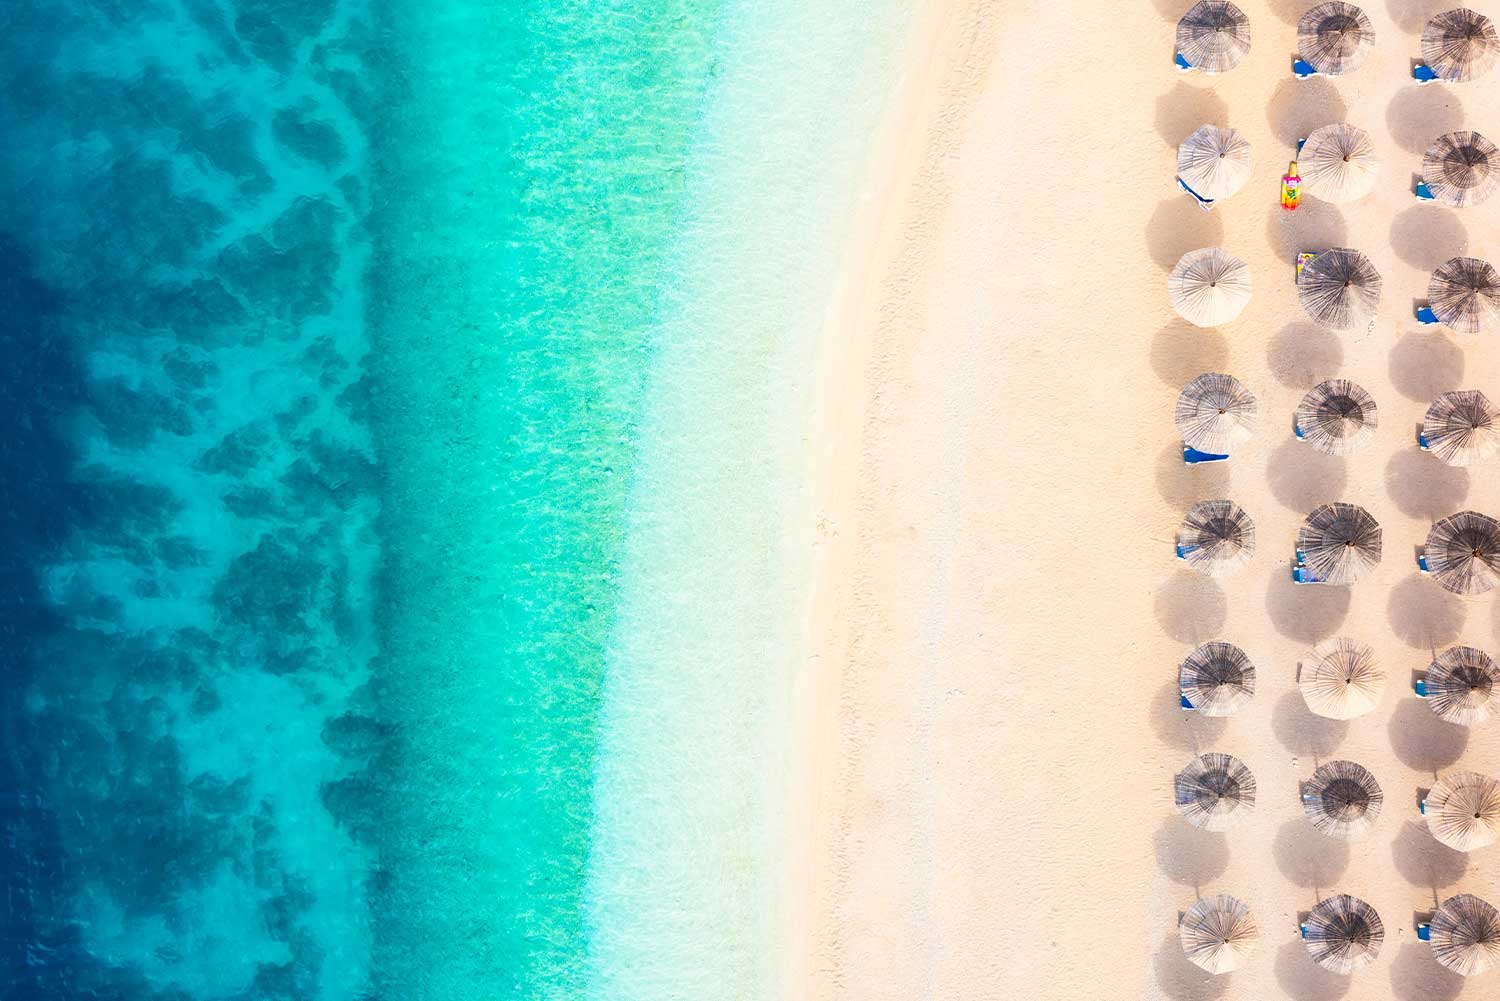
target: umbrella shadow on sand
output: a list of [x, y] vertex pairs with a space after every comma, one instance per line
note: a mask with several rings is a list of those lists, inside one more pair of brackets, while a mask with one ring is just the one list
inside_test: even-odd
[[1178, 936], [1174, 933], [1165, 938], [1153, 957], [1152, 966], [1155, 983], [1163, 995], [1176, 1001], [1212, 1001], [1224, 995], [1230, 984], [1229, 977], [1213, 975], [1198, 967], [1187, 959]]
[[1414, 697], [1401, 699], [1388, 724], [1388, 732], [1392, 747], [1400, 760], [1410, 768], [1435, 775], [1458, 762], [1468, 745], [1469, 733], [1466, 727], [1447, 722], [1441, 719], [1421, 700]]
[[1227, 463], [1189, 465], [1183, 461], [1181, 444], [1172, 444], [1164, 448], [1157, 459], [1155, 477], [1158, 492], [1173, 510], [1186, 510], [1198, 500], [1228, 496], [1230, 477]]
[[[1413, 886], [1432, 890], [1434, 907], [1446, 893], [1444, 888], [1453, 886], [1463, 879], [1468, 867], [1467, 855], [1442, 844], [1432, 837], [1425, 824], [1418, 820], [1409, 820], [1403, 824], [1399, 834], [1391, 845], [1392, 860], [1402, 877]], [[1411, 809], [1409, 800], [1404, 806]]]
[[1351, 978], [1334, 974], [1318, 966], [1312, 959], [1304, 945], [1299, 941], [1285, 942], [1277, 951], [1274, 967], [1277, 981], [1287, 996], [1302, 1001], [1336, 1001], [1350, 991]]
[[1408, 942], [1402, 946], [1391, 965], [1390, 974], [1392, 993], [1399, 1001], [1451, 1001], [1459, 996], [1464, 986], [1464, 978], [1436, 963], [1429, 946], [1415, 942]]
[[1289, 568], [1293, 540], [1289, 538], [1286, 542], [1288, 562], [1278, 568], [1268, 587], [1266, 601], [1267, 611], [1277, 631], [1286, 637], [1306, 643], [1314, 643], [1333, 635], [1346, 618], [1350, 602], [1350, 589], [1345, 587], [1297, 585], [1292, 581]]
[[1456, 641], [1467, 617], [1467, 608], [1462, 598], [1449, 592], [1432, 580], [1414, 574], [1392, 589], [1387, 608], [1388, 620], [1397, 636], [1407, 644], [1429, 654]]
[[1390, 351], [1388, 367], [1392, 384], [1402, 395], [1411, 400], [1428, 404], [1441, 393], [1460, 388], [1465, 372], [1464, 352], [1443, 333], [1411, 332], [1399, 339]]
[[[1151, 345], [1151, 364], [1159, 378], [1178, 392], [1196, 376], [1205, 372], [1223, 371], [1228, 362], [1229, 351], [1225, 337], [1216, 330], [1197, 327], [1181, 319], [1175, 319], [1156, 334]], [[1180, 451], [1177, 459], [1181, 462]]]
[[1331, 719], [1311, 713], [1299, 692], [1293, 691], [1285, 694], [1278, 700], [1273, 710], [1272, 727], [1278, 742], [1289, 751], [1298, 756], [1307, 755], [1318, 761], [1330, 759], [1350, 728], [1348, 721]]
[[1273, 841], [1273, 854], [1278, 868], [1286, 878], [1299, 886], [1317, 891], [1325, 891], [1336, 884], [1348, 867], [1350, 852], [1349, 841], [1339, 838], [1332, 838], [1319, 832], [1304, 818], [1284, 822]]
[[1342, 458], [1325, 454], [1296, 439], [1288, 432], [1286, 440], [1273, 452], [1267, 468], [1267, 478], [1273, 494], [1280, 503], [1295, 512], [1305, 514], [1320, 505], [1342, 496], [1347, 479], [1345, 462]]
[[1223, 224], [1217, 214], [1203, 212], [1185, 195], [1165, 199], [1158, 204], [1145, 228], [1146, 238], [1150, 255], [1163, 271], [1170, 271], [1184, 254], [1189, 251], [1221, 245], [1223, 237]]
[[1267, 118], [1274, 136], [1285, 145], [1288, 160], [1295, 159], [1295, 142], [1320, 126], [1345, 121], [1347, 108], [1337, 89], [1326, 79], [1297, 80], [1288, 73], [1275, 90], [1267, 106]]
[[[1163, 141], [1174, 150], [1196, 129], [1203, 124], [1229, 126], [1227, 104], [1213, 90], [1178, 82], [1169, 92], [1155, 100], [1155, 126]], [[1181, 199], [1196, 212], [1201, 212], [1184, 192]], [[1179, 17], [1185, 7], [1178, 10]]]
[[1153, 839], [1158, 868], [1172, 881], [1199, 891], [1210, 885], [1228, 869], [1229, 853], [1225, 836], [1195, 828], [1178, 816], [1170, 816], [1163, 821]]
[[1465, 468], [1446, 465], [1434, 456], [1412, 447], [1397, 452], [1387, 464], [1385, 472], [1386, 492], [1403, 512], [1414, 517], [1437, 519], [1460, 509], [1470, 488], [1470, 475]]
[[1464, 119], [1463, 105], [1452, 86], [1403, 87], [1387, 106], [1386, 123], [1392, 138], [1399, 147], [1409, 153], [1423, 154], [1436, 136], [1461, 129]]
[[[1457, 256], [1463, 256], [1468, 246], [1468, 232], [1453, 212], [1436, 211], [1431, 206], [1415, 205], [1396, 215], [1392, 222], [1389, 233], [1391, 244], [1398, 257], [1407, 264], [1430, 272], [1446, 261]], [[1426, 294], [1425, 283], [1421, 291]]]
[[1325, 202], [1309, 199], [1294, 213], [1278, 212], [1270, 216], [1267, 223], [1267, 242], [1278, 259], [1286, 262], [1289, 280], [1294, 276], [1296, 255], [1302, 252], [1316, 252], [1347, 244], [1347, 225], [1339, 209]]
[[1180, 689], [1178, 681], [1174, 680], [1161, 687], [1151, 701], [1151, 724], [1159, 738], [1175, 747], [1198, 754], [1208, 750], [1224, 732], [1227, 724], [1227, 717], [1209, 717], [1199, 712], [1182, 709], [1180, 703]]
[[1171, 576], [1155, 595], [1154, 608], [1159, 625], [1168, 636], [1180, 642], [1194, 645], [1217, 637], [1227, 618], [1227, 601], [1223, 590], [1215, 581], [1203, 575], [1182, 569]]
[[1267, 352], [1267, 363], [1274, 377], [1284, 386], [1306, 389], [1334, 375], [1345, 360], [1343, 345], [1336, 333], [1306, 320], [1288, 324], [1269, 341]]

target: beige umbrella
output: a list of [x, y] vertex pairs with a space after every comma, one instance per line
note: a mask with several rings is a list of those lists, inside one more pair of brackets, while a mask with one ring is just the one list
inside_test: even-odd
[[1233, 896], [1222, 894], [1198, 900], [1184, 913], [1179, 926], [1181, 944], [1186, 957], [1196, 965], [1213, 974], [1221, 974], [1238, 969], [1253, 950], [1259, 938], [1258, 928], [1247, 905]]
[[1370, 193], [1376, 182], [1381, 165], [1368, 132], [1346, 122], [1321, 127], [1311, 132], [1297, 158], [1300, 174], [1307, 192], [1327, 201], [1336, 203], [1353, 201]]
[[1209, 831], [1223, 831], [1245, 820], [1255, 806], [1256, 786], [1253, 774], [1240, 760], [1227, 754], [1212, 752], [1195, 757], [1174, 779], [1174, 794], [1176, 805], [1190, 825]]
[[1310, 912], [1304, 931], [1304, 944], [1314, 961], [1325, 969], [1338, 974], [1349, 974], [1373, 962], [1381, 949], [1384, 937], [1383, 923], [1374, 908], [1364, 901], [1347, 894], [1341, 894], [1321, 900]]
[[1179, 673], [1180, 693], [1194, 709], [1206, 716], [1228, 716], [1247, 705], [1252, 699], [1255, 688], [1255, 668], [1243, 650], [1233, 644], [1221, 641], [1213, 641], [1199, 645], [1182, 662]]
[[1489, 655], [1478, 649], [1466, 646], [1457, 646], [1446, 650], [1435, 658], [1429, 667], [1425, 683], [1427, 703], [1439, 717], [1454, 724], [1470, 726], [1486, 721], [1490, 716], [1493, 691], [1500, 680], [1500, 672]]
[[1430, 307], [1441, 323], [1461, 333], [1477, 333], [1500, 325], [1500, 273], [1489, 263], [1475, 258], [1460, 257], [1449, 260], [1435, 270], [1429, 282], [1428, 295]]
[[1249, 51], [1251, 43], [1249, 20], [1239, 8], [1226, 0], [1201, 0], [1191, 7], [1178, 23], [1176, 37], [1177, 50], [1192, 67], [1209, 74], [1225, 72], [1237, 65]]
[[1500, 149], [1478, 132], [1458, 131], [1440, 136], [1425, 153], [1423, 163], [1423, 179], [1435, 200], [1454, 207], [1476, 206], [1489, 198], [1500, 185]]
[[1230, 500], [1199, 501], [1191, 507], [1178, 531], [1177, 540], [1177, 555], [1192, 568], [1212, 577], [1224, 576], [1250, 561], [1255, 550], [1255, 530], [1253, 522], [1245, 511]]
[[1476, 772], [1459, 771], [1442, 776], [1425, 798], [1422, 807], [1431, 834], [1440, 842], [1458, 851], [1468, 852], [1493, 843], [1500, 837], [1500, 782]]
[[1332, 248], [1318, 254], [1306, 263], [1297, 279], [1298, 298], [1308, 315], [1321, 325], [1335, 329], [1354, 329], [1365, 325], [1374, 318], [1380, 300], [1383, 283], [1380, 274], [1364, 254], [1348, 248]]
[[1467, 8], [1458, 8], [1438, 14], [1429, 20], [1422, 35], [1421, 48], [1424, 60], [1440, 79], [1451, 82], [1470, 81], [1487, 72], [1500, 58], [1500, 36], [1490, 18]]
[[1239, 315], [1250, 299], [1252, 288], [1249, 268], [1245, 263], [1219, 248], [1206, 248], [1185, 253], [1170, 273], [1168, 288], [1173, 307], [1183, 318], [1200, 327], [1211, 327], [1231, 321]]
[[1317, 769], [1311, 779], [1302, 785], [1301, 795], [1304, 811], [1316, 829], [1331, 837], [1351, 838], [1369, 829], [1379, 814], [1383, 803], [1383, 794], [1373, 775], [1361, 765], [1346, 759], [1326, 763]]
[[1423, 552], [1426, 570], [1447, 590], [1461, 595], [1475, 595], [1487, 592], [1500, 583], [1500, 521], [1474, 511], [1463, 511], [1437, 522], [1429, 532]]
[[1308, 10], [1298, 22], [1299, 54], [1320, 73], [1336, 75], [1351, 71], [1363, 62], [1375, 43], [1375, 32], [1370, 20], [1359, 7], [1343, 2], [1324, 2]]
[[1318, 450], [1331, 455], [1348, 455], [1368, 445], [1373, 439], [1379, 425], [1377, 405], [1368, 392], [1359, 385], [1344, 379], [1333, 379], [1318, 384], [1303, 397], [1295, 412], [1295, 432], [1297, 437]]
[[1443, 901], [1429, 922], [1430, 943], [1434, 958], [1441, 965], [1463, 976], [1471, 976], [1489, 971], [1500, 964], [1500, 911], [1479, 897], [1469, 894], [1458, 894]]
[[1373, 651], [1369, 646], [1344, 637], [1339, 637], [1320, 644], [1314, 648], [1312, 662], [1303, 662], [1299, 668], [1298, 686], [1309, 709], [1316, 714], [1333, 719], [1350, 719], [1367, 713], [1377, 705], [1385, 686], [1385, 674], [1376, 663]]
[[1205, 124], [1196, 129], [1178, 148], [1178, 175], [1201, 197], [1215, 200], [1229, 197], [1241, 189], [1248, 180], [1251, 172], [1251, 146], [1235, 129]]
[[1446, 464], [1454, 466], [1467, 466], [1493, 456], [1500, 447], [1500, 415], [1482, 392], [1475, 390], [1459, 390], [1442, 394], [1434, 400], [1425, 415], [1421, 436], [1424, 447]]
[[1249, 440], [1256, 426], [1257, 406], [1254, 396], [1233, 376], [1219, 373], [1206, 373], [1197, 377], [1183, 389], [1177, 401], [1175, 413], [1175, 425], [1187, 446], [1212, 454], [1228, 454], [1232, 448]]
[[1310, 513], [1298, 533], [1296, 545], [1298, 559], [1318, 582], [1333, 585], [1350, 585], [1372, 572], [1382, 558], [1382, 531], [1378, 523], [1364, 508], [1351, 504], [1339, 502], [1320, 506]]

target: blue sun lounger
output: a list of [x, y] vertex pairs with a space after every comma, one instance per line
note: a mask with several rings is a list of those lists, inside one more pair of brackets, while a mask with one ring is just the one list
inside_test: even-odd
[[1200, 195], [1188, 186], [1182, 178], [1178, 177], [1177, 182], [1181, 188], [1197, 202], [1199, 208], [1205, 211], [1211, 210], [1214, 206], [1215, 200]]
[[1195, 69], [1185, 58], [1180, 52], [1177, 52], [1174, 61], [1176, 68], [1181, 72], [1188, 72]]
[[1306, 939], [1308, 935], [1308, 925], [1304, 922], [1299, 923], [1299, 931], [1301, 939]]
[[1419, 571], [1424, 574], [1430, 573], [1430, 570], [1428, 566], [1424, 552], [1417, 555], [1417, 563]]
[[1431, 941], [1431, 935], [1430, 924], [1424, 921], [1418, 923], [1416, 928], [1418, 941]]
[[1191, 704], [1191, 703], [1185, 694], [1180, 694], [1180, 708], [1184, 710], [1194, 710], [1197, 708]]
[[1309, 63], [1300, 58], [1293, 59], [1292, 68], [1294, 76], [1298, 79], [1306, 79], [1310, 77], [1320, 75], [1319, 71]]
[[1219, 454], [1200, 451], [1185, 444], [1183, 450], [1183, 459], [1185, 463], [1190, 464], [1208, 463], [1226, 461], [1231, 457], [1227, 454]]
[[1199, 548], [1198, 546], [1188, 545], [1190, 546], [1176, 545], [1175, 548], [1177, 559], [1185, 560], [1189, 554]]
[[1294, 424], [1294, 437], [1299, 440], [1305, 440], [1305, 435], [1302, 429], [1298, 425]]
[[1416, 309], [1416, 318], [1419, 323], [1425, 325], [1429, 325], [1438, 324], [1440, 321], [1429, 305]]
[[1425, 677], [1414, 681], [1413, 688], [1416, 696], [1424, 699], [1428, 697], [1427, 685]]
[[1419, 63], [1412, 69], [1412, 77], [1420, 84], [1426, 84], [1439, 81], [1441, 78], [1431, 67], [1424, 63]]
[[1423, 432], [1419, 431], [1417, 435], [1418, 448], [1425, 451], [1430, 450], [1430, 443]]
[[1293, 566], [1292, 573], [1292, 578], [1294, 583], [1299, 585], [1318, 584], [1327, 583], [1321, 579], [1316, 578], [1309, 569], [1301, 565]]
[[1436, 201], [1425, 181], [1418, 182], [1414, 191], [1414, 196], [1420, 201]]
[[1420, 801], [1418, 805], [1419, 809], [1419, 813], [1425, 815], [1425, 798]]

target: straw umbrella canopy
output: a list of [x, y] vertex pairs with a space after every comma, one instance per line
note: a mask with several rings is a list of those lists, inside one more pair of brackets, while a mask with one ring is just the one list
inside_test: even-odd
[[1462, 333], [1477, 333], [1500, 324], [1500, 273], [1489, 263], [1475, 258], [1458, 257], [1449, 260], [1435, 270], [1429, 282], [1428, 295], [1430, 306], [1440, 321], [1449, 327]]
[[1458, 894], [1442, 902], [1429, 921], [1431, 947], [1435, 961], [1464, 977], [1489, 971], [1500, 964], [1500, 911], [1484, 900], [1471, 894]]
[[1184, 388], [1176, 403], [1175, 424], [1186, 445], [1209, 453], [1226, 454], [1235, 446], [1248, 441], [1255, 429], [1257, 413], [1256, 400], [1244, 385], [1232, 376], [1219, 373], [1206, 373], [1197, 377]]
[[1382, 288], [1381, 276], [1367, 257], [1359, 251], [1346, 248], [1333, 248], [1317, 254], [1306, 264], [1297, 280], [1299, 301], [1310, 317], [1321, 325], [1335, 329], [1353, 329], [1368, 323], [1374, 316], [1380, 300]]
[[1454, 466], [1467, 466], [1494, 455], [1500, 448], [1500, 415], [1482, 392], [1475, 390], [1460, 390], [1443, 393], [1434, 400], [1425, 414], [1422, 432], [1429, 451], [1446, 464]]
[[1296, 425], [1307, 443], [1318, 450], [1333, 455], [1348, 455], [1371, 443], [1378, 426], [1378, 407], [1368, 392], [1357, 384], [1345, 379], [1334, 379], [1322, 382], [1309, 391], [1300, 402], [1295, 413]]
[[1318, 128], [1309, 135], [1298, 157], [1299, 171], [1308, 192], [1326, 201], [1338, 203], [1352, 201], [1367, 195], [1374, 187], [1381, 165], [1369, 133], [1362, 129], [1346, 123], [1337, 123]]
[[1347, 894], [1341, 894], [1321, 900], [1309, 914], [1304, 944], [1315, 963], [1325, 969], [1338, 974], [1349, 974], [1372, 963], [1378, 955], [1384, 940], [1383, 924], [1374, 908], [1363, 900]]
[[1323, 74], [1336, 75], [1355, 70], [1364, 60], [1375, 43], [1375, 32], [1370, 20], [1359, 7], [1343, 2], [1326, 2], [1313, 7], [1302, 16], [1298, 23], [1299, 52], [1303, 59]]
[[1427, 22], [1420, 42], [1424, 61], [1443, 80], [1453, 82], [1471, 81], [1491, 69], [1500, 57], [1500, 35], [1489, 18], [1470, 9], [1459, 8], [1436, 15]]
[[1469, 770], [1443, 775], [1427, 795], [1423, 807], [1430, 833], [1440, 842], [1455, 850], [1468, 852], [1491, 844], [1500, 838], [1500, 783], [1490, 777]]
[[1313, 649], [1313, 662], [1300, 665], [1298, 686], [1309, 709], [1316, 714], [1333, 719], [1350, 719], [1365, 714], [1374, 708], [1382, 695], [1385, 684], [1385, 673], [1376, 663], [1373, 651], [1369, 646], [1345, 637], [1339, 637], [1320, 644]]
[[1251, 43], [1249, 19], [1238, 7], [1226, 0], [1198, 0], [1178, 22], [1176, 37], [1177, 49], [1192, 67], [1209, 74], [1225, 72], [1236, 66], [1249, 51]]
[[1233, 896], [1221, 894], [1197, 900], [1184, 914], [1178, 926], [1181, 944], [1187, 959], [1210, 973], [1220, 974], [1236, 970], [1249, 955], [1259, 939], [1258, 927], [1247, 905]]
[[1251, 145], [1236, 130], [1205, 124], [1196, 129], [1178, 148], [1178, 175], [1198, 194], [1207, 199], [1224, 199], [1240, 190], [1248, 180], [1251, 170]]
[[1255, 527], [1250, 517], [1239, 505], [1229, 500], [1209, 500], [1196, 503], [1190, 508], [1178, 532], [1177, 543], [1180, 554], [1190, 567], [1210, 576], [1223, 576], [1250, 561], [1255, 550]]
[[1179, 675], [1180, 692], [1196, 710], [1207, 716], [1228, 716], [1247, 705], [1254, 694], [1256, 673], [1253, 665], [1242, 649], [1228, 642], [1212, 641], [1198, 646], [1181, 663]]
[[1487, 653], [1473, 647], [1455, 646], [1438, 655], [1429, 667], [1426, 679], [1427, 703], [1440, 718], [1459, 725], [1470, 726], [1486, 721], [1490, 717], [1493, 692], [1500, 680], [1500, 670]]
[[1475, 595], [1485, 593], [1500, 583], [1500, 521], [1474, 511], [1463, 511], [1435, 523], [1427, 536], [1424, 555], [1429, 573], [1447, 590], [1463, 595]]
[[1320, 766], [1309, 781], [1303, 784], [1301, 796], [1304, 811], [1315, 828], [1330, 837], [1351, 838], [1369, 829], [1381, 811], [1384, 796], [1373, 775], [1361, 765], [1348, 760], [1335, 760]]
[[1297, 537], [1297, 549], [1304, 564], [1316, 579], [1328, 584], [1339, 585], [1353, 584], [1378, 566], [1382, 555], [1382, 530], [1374, 518], [1363, 507], [1340, 502], [1321, 505], [1309, 514]]
[[1176, 805], [1190, 824], [1201, 829], [1217, 832], [1226, 830], [1245, 819], [1253, 809], [1256, 797], [1256, 783], [1253, 775], [1243, 762], [1228, 754], [1212, 752], [1197, 756], [1174, 780], [1174, 793]]
[[1249, 269], [1245, 263], [1220, 248], [1205, 248], [1184, 253], [1170, 274], [1168, 288], [1173, 308], [1185, 319], [1197, 326], [1210, 327], [1229, 322], [1238, 316], [1250, 299], [1252, 286]]
[[1489, 198], [1500, 185], [1500, 148], [1477, 132], [1457, 131], [1439, 137], [1426, 151], [1423, 162], [1423, 178], [1435, 200], [1454, 207], [1477, 205]]

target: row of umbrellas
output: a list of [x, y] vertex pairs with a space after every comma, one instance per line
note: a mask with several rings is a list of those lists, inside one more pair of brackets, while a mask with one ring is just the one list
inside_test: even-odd
[[[1349, 123], [1334, 123], [1309, 133], [1296, 159], [1305, 191], [1330, 202], [1350, 202], [1371, 193], [1382, 166], [1369, 133]], [[1500, 148], [1478, 132], [1463, 130], [1440, 135], [1424, 153], [1422, 175], [1434, 200], [1457, 208], [1480, 204], [1500, 189]], [[1235, 194], [1248, 182], [1251, 172], [1251, 145], [1236, 130], [1208, 124], [1198, 127], [1178, 148], [1178, 175], [1197, 195], [1217, 201]]]
[[[1374, 962], [1386, 937], [1381, 919], [1371, 904], [1345, 893], [1322, 899], [1309, 913], [1301, 928], [1304, 945], [1314, 962], [1333, 973], [1348, 975]], [[1465, 893], [1443, 900], [1426, 925], [1434, 959], [1449, 970], [1468, 977], [1500, 966], [1500, 911], [1479, 897]], [[1212, 974], [1223, 974], [1239, 968], [1252, 952], [1259, 939], [1259, 930], [1247, 904], [1229, 894], [1201, 898], [1180, 918], [1179, 933], [1184, 954], [1193, 963]]]
[[[1500, 36], [1488, 17], [1463, 7], [1436, 15], [1427, 22], [1420, 41], [1423, 58], [1439, 79], [1452, 82], [1475, 80], [1500, 61]], [[1372, 23], [1359, 7], [1345, 2], [1324, 2], [1309, 9], [1298, 21], [1299, 55], [1320, 73], [1336, 75], [1352, 71], [1362, 63], [1376, 42]], [[1214, 75], [1232, 69], [1248, 54], [1252, 43], [1249, 18], [1229, 0], [1200, 0], [1179, 20], [1176, 37], [1177, 49], [1192, 67]]]
[[[1335, 247], [1316, 253], [1300, 265], [1296, 280], [1298, 300], [1311, 320], [1331, 329], [1348, 330], [1366, 326], [1377, 313], [1383, 289], [1383, 279], [1371, 260], [1359, 250]], [[1173, 308], [1181, 317], [1200, 327], [1213, 327], [1236, 320], [1250, 300], [1253, 288], [1248, 264], [1221, 248], [1211, 247], [1185, 252], [1168, 275], [1168, 293]], [[1466, 335], [1500, 327], [1500, 270], [1482, 259], [1455, 256], [1435, 268], [1427, 288], [1429, 307], [1439, 322]]]

